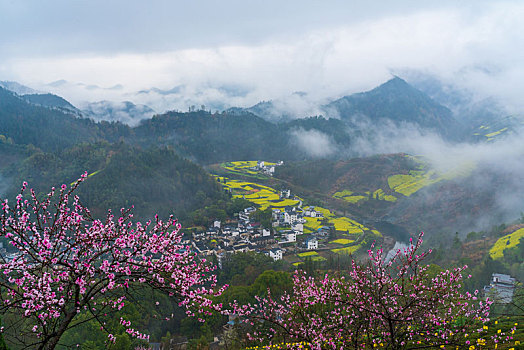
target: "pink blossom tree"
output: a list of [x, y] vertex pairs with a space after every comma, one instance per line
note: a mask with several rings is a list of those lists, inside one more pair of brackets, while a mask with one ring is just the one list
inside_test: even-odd
[[[93, 319], [100, 320], [101, 328], [106, 327], [100, 318], [124, 307], [127, 295], [136, 288], [148, 287], [176, 298], [189, 315], [196, 313], [205, 314], [222, 306], [212, 303], [212, 298], [221, 294], [223, 288], [216, 288], [215, 276], [209, 273], [214, 268], [203, 260], [199, 260], [189, 248], [181, 245], [180, 225], [172, 217], [165, 221], [158, 219], [144, 223], [133, 223], [131, 211], [123, 209], [117, 218], [110, 211], [104, 220], [93, 219], [89, 211], [73, 192], [86, 177], [85, 173], [70, 189], [63, 185], [59, 191], [52, 190], [43, 200], [38, 200], [33, 189], [27, 199], [25, 183], [14, 204], [3, 199], [0, 217], [0, 236], [8, 238], [15, 252], [10, 256], [3, 256], [0, 261], [0, 312], [19, 320], [17, 332], [5, 332], [20, 335], [19, 341], [28, 348], [51, 349], [56, 347], [65, 331], [79, 324], [77, 315], [82, 314], [82, 322]], [[143, 339], [148, 336], [133, 328], [129, 322], [121, 318], [120, 323], [125, 326], [128, 334]], [[108, 328], [108, 343], [115, 340]]]
[[[234, 305], [230, 313], [238, 316], [248, 327], [248, 338], [256, 343], [287, 344], [289, 348], [303, 347], [305, 343], [313, 349], [428, 349], [432, 348], [463, 349], [475, 344], [485, 329], [483, 325], [488, 319], [490, 301], [477, 299], [477, 292], [473, 294], [461, 291], [462, 274], [465, 267], [431, 273], [421, 262], [428, 253], [418, 253], [422, 240], [422, 235], [404, 251], [399, 250], [392, 260], [386, 261], [382, 249], [369, 250], [369, 264], [360, 266], [355, 260], [346, 275], [315, 279], [301, 270], [294, 274], [294, 291], [277, 300], [271, 297], [259, 298], [257, 305]], [[482, 339], [480, 345], [503, 340], [505, 334], [501, 333], [492, 339]]]

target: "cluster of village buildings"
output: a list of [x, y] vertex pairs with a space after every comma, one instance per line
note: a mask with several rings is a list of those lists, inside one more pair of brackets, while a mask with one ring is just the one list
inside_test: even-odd
[[257, 161], [257, 165], [250, 170], [252, 170], [257, 171], [270, 176], [273, 176], [275, 172], [275, 168], [284, 164], [284, 162], [280, 161], [275, 164], [272, 163], [267, 165], [265, 161]]
[[[307, 217], [322, 218], [323, 214], [312, 207], [302, 208], [295, 206], [289, 206], [282, 209], [272, 209], [271, 227], [262, 227], [260, 223], [252, 221], [251, 217], [257, 209], [253, 207], [248, 207], [239, 212], [236, 219], [225, 223], [214, 221], [213, 225], [206, 230], [192, 234], [191, 244], [198, 254], [206, 256], [213, 255], [217, 257], [219, 268], [222, 260], [227, 254], [252, 251], [266, 254], [275, 260], [281, 260], [286, 252], [306, 250], [315, 250], [319, 248], [319, 239], [327, 236], [332, 228], [327, 226], [322, 226], [316, 231], [304, 237], [304, 225]], [[285, 190], [280, 193], [280, 198], [292, 198], [290, 190]]]

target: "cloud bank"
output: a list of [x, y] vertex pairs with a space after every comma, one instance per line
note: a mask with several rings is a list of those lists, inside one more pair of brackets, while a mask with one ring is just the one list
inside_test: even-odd
[[295, 129], [290, 131], [291, 138], [297, 145], [301, 149], [310, 157], [317, 158], [323, 158], [328, 157], [336, 153], [337, 149], [334, 143], [330, 137], [326, 134], [314, 129], [310, 130], [305, 130], [301, 128]]
[[[512, 111], [521, 111], [524, 103], [519, 93], [524, 89], [524, 50], [517, 44], [524, 41], [523, 4], [518, 2], [479, 3], [476, 9], [449, 5], [402, 12], [395, 11], [346, 23], [339, 19], [329, 26], [327, 18], [318, 18], [322, 25], [312, 25], [313, 29], [299, 32], [290, 29], [290, 24], [282, 34], [261, 30], [256, 39], [250, 41], [249, 36], [234, 39], [227, 35], [215, 45], [199, 38], [193, 48], [170, 46], [163, 48], [148, 49], [140, 44], [145, 38], [137, 37], [137, 50], [123, 50], [116, 52], [100, 48], [88, 52], [70, 49], [66, 54], [24, 55], [10, 56], [0, 62], [0, 76], [5, 80], [15, 80], [38, 89], [51, 91], [77, 104], [83, 101], [112, 100], [117, 101], [130, 100], [137, 104], [145, 104], [160, 112], [173, 109], [186, 110], [189, 105], [205, 105], [212, 109], [222, 109], [233, 106], [248, 107], [262, 100], [275, 100], [299, 90], [306, 93], [299, 110], [300, 114], [315, 115], [316, 107], [327, 99], [370, 89], [389, 79], [391, 74], [406, 68], [426, 71], [454, 84], [471, 90], [480, 96], [495, 96]], [[64, 78], [70, 84], [47, 84]], [[208, 34], [213, 38], [213, 28], [209, 28]], [[302, 22], [297, 28], [306, 28]], [[158, 91], [174, 91], [166, 94]]]

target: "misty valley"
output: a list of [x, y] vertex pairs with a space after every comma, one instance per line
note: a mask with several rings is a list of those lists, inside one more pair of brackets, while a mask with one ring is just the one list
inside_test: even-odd
[[[100, 101], [78, 108], [60, 96], [11, 82], [0, 82], [0, 197], [3, 203], [0, 249], [4, 281], [0, 284], [3, 348], [84, 349], [253, 349], [257, 348], [362, 349], [418, 349], [422, 348], [471, 349], [524, 349], [524, 209], [524, 116], [456, 91], [434, 79], [414, 75], [405, 80], [396, 76], [371, 90], [334, 98], [314, 107], [315, 115], [298, 115], [290, 107], [293, 101], [263, 101], [250, 107], [230, 107], [213, 111], [204, 106], [158, 113], [146, 105]], [[46, 282], [37, 282], [32, 273], [45, 275]], [[134, 228], [130, 222], [153, 222]], [[53, 234], [60, 235], [62, 243], [52, 241]], [[102, 260], [85, 260], [94, 255]]]

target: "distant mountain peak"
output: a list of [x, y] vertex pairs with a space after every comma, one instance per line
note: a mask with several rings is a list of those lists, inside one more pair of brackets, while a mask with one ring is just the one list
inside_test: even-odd
[[417, 89], [401, 78], [395, 75], [393, 78], [380, 85], [369, 91], [361, 93], [362, 94], [385, 93], [390, 94], [394, 94], [400, 97], [403, 97], [403, 95], [398, 93], [407, 92], [414, 94], [418, 96], [424, 96], [424, 98], [430, 99], [430, 97], [426, 95], [421, 91]]
[[413, 124], [423, 129], [427, 129], [453, 139], [457, 138], [464, 127], [458, 121], [454, 119], [450, 110], [433, 100], [427, 95], [396, 75], [394, 77], [381, 85], [369, 91], [346, 96], [332, 102], [325, 107], [327, 111], [334, 111], [341, 119], [350, 120], [356, 116], [365, 116], [373, 123], [379, 125], [389, 121], [399, 125], [406, 123]]
[[41, 94], [44, 92], [38, 91], [29, 87], [13, 81], [0, 81], [0, 87], [2, 87], [19, 95], [36, 94]]

